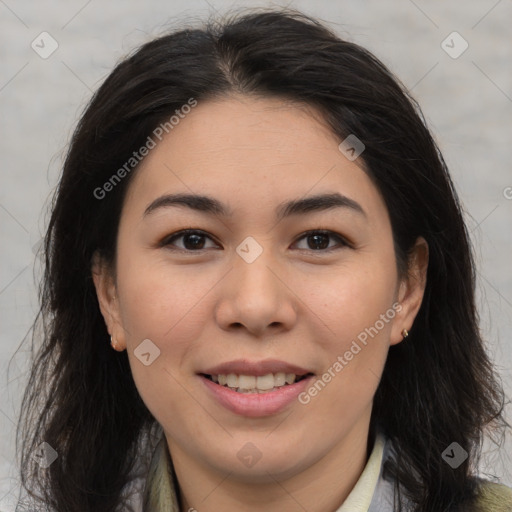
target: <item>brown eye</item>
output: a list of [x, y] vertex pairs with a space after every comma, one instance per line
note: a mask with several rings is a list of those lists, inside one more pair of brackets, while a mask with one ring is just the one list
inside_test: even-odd
[[184, 251], [188, 251], [192, 252], [206, 249], [205, 244], [205, 240], [208, 239], [213, 240], [203, 232], [199, 230], [192, 230], [184, 230], [167, 237], [162, 241], [161, 245], [167, 247], [176, 245], [174, 243], [176, 240], [183, 239], [183, 243], [182, 247], [176, 247], [179, 249]]
[[[161, 247], [167, 247], [173, 250], [180, 250], [184, 252], [198, 252], [212, 247], [206, 247], [207, 240], [213, 241], [213, 239], [201, 230], [187, 229], [173, 234], [165, 238], [160, 244]], [[328, 230], [313, 230], [305, 233], [298, 240], [306, 240], [307, 247], [299, 247], [300, 250], [308, 250], [318, 252], [328, 252], [351, 245], [345, 239], [336, 233]], [[176, 244], [177, 240], [182, 240], [181, 246]], [[213, 246], [218, 247], [215, 241]], [[332, 245], [333, 241], [338, 242]]]
[[[299, 249], [327, 252], [341, 247], [348, 246], [348, 243], [339, 235], [331, 231], [325, 230], [313, 230], [315, 231], [310, 231], [304, 234], [299, 240], [305, 239], [307, 242], [307, 247]], [[337, 240], [338, 244], [333, 246], [329, 246], [330, 240], [331, 239]]]

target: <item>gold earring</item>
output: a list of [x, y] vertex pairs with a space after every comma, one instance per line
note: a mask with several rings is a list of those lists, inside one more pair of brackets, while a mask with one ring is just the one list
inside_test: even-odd
[[117, 343], [113, 338], [114, 337], [110, 336], [111, 344], [112, 348], [117, 351], [119, 351], [119, 347]]
[[402, 333], [401, 333], [404, 339], [408, 337], [409, 333], [408, 333], [407, 329], [404, 328], [402, 331]]

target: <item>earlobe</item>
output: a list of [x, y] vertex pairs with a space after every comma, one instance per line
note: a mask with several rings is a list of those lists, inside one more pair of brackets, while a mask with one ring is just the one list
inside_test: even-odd
[[394, 345], [401, 342], [408, 336], [421, 305], [426, 287], [429, 251], [427, 243], [423, 237], [419, 237], [416, 241], [415, 245], [412, 250], [409, 257], [407, 274], [400, 283], [398, 298], [401, 308], [399, 313], [395, 318], [391, 335], [390, 344]]
[[113, 349], [120, 351], [124, 350], [125, 346], [124, 341], [123, 331], [120, 320], [118, 302], [116, 299], [116, 288], [111, 268], [96, 251], [93, 255], [91, 263], [91, 271], [100, 309], [106, 325], [107, 331], [109, 332], [111, 340], [115, 340], [115, 347], [112, 342]]

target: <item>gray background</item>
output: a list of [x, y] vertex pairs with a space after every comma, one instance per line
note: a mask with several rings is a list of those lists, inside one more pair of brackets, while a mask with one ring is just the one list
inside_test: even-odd
[[[66, 145], [76, 121], [87, 100], [119, 59], [146, 40], [182, 23], [199, 20], [216, 11], [225, 12], [226, 8], [278, 5], [291, 5], [328, 22], [339, 34], [370, 49], [396, 73], [421, 104], [429, 124], [445, 156], [466, 211], [466, 218], [476, 249], [478, 268], [478, 293], [482, 330], [509, 396], [512, 390], [512, 271], [511, 266], [512, 244], [512, 133], [510, 122], [512, 111], [512, 0], [426, 2], [418, 0], [318, 1], [307, 0], [284, 3], [207, 1], [203, 0], [130, 2], [97, 0], [52, 1], [0, 0], [1, 31], [0, 103], [2, 112], [0, 214], [1, 265], [0, 275], [0, 511], [13, 511], [13, 495], [17, 485], [14, 440], [15, 425], [27, 372], [28, 343], [19, 346], [32, 323], [37, 305], [35, 279], [40, 271], [34, 252], [44, 230], [48, 197], [57, 181]], [[510, 434], [504, 451], [488, 451], [480, 472], [512, 484], [512, 446]], [[31, 42], [43, 31], [49, 32], [59, 45], [54, 54], [43, 60], [31, 47]], [[441, 46], [442, 41], [455, 30], [468, 42], [468, 49], [456, 59], [449, 56]], [[455, 51], [461, 48], [457, 39], [447, 41]]]

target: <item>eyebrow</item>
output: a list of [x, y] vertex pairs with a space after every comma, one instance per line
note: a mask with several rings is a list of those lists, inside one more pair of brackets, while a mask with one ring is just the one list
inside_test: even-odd
[[[321, 211], [330, 210], [336, 208], [346, 208], [351, 210], [366, 217], [366, 213], [359, 203], [339, 193], [332, 193], [330, 194], [321, 194], [303, 198], [288, 201], [280, 204], [276, 209], [276, 217], [279, 221], [286, 217], [298, 214], [305, 214], [314, 211]], [[143, 217], [145, 217], [158, 209], [176, 206], [185, 206], [193, 210], [217, 216], [229, 217], [233, 217], [233, 212], [229, 207], [211, 196], [192, 194], [168, 194], [159, 197], [150, 203], [144, 211]]]

